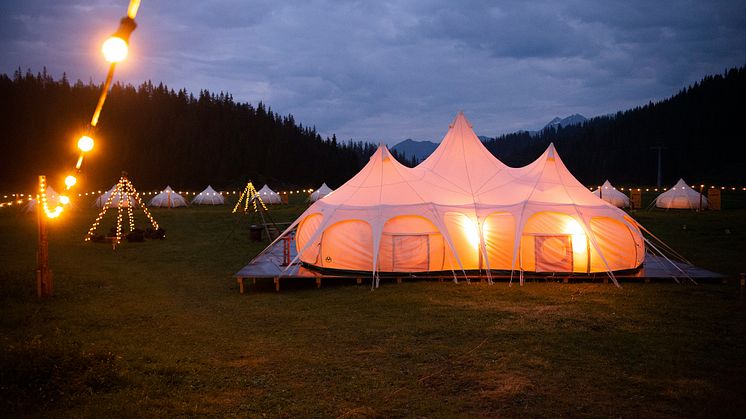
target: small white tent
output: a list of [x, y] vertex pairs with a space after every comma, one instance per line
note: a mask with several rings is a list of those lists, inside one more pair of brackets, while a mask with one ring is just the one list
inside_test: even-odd
[[265, 204], [281, 204], [282, 202], [280, 195], [271, 189], [265, 184], [261, 189], [257, 191], [257, 194], [260, 198]]
[[192, 200], [191, 204], [196, 205], [224, 205], [225, 201], [224, 197], [220, 193], [215, 191], [209, 184], [206, 189], [201, 192]]
[[171, 188], [168, 185], [164, 190], [155, 196], [151, 199], [148, 205], [154, 207], [167, 207], [169, 208], [186, 206], [188, 205], [185, 199]]
[[703, 209], [708, 208], [708, 199], [685, 183], [684, 179], [679, 179], [679, 181], [669, 190], [659, 195], [656, 199], [656, 207], [668, 209], [691, 209], [695, 210], [700, 208], [700, 204]]
[[334, 191], [325, 184], [327, 183], [323, 183], [319, 188], [311, 193], [310, 198], [309, 198], [311, 202], [315, 202], [333, 192]]
[[593, 190], [593, 194], [619, 208], [623, 208], [630, 207], [630, 201], [626, 194], [622, 193], [612, 186], [607, 179], [602, 186], [594, 191]]
[[[126, 199], [118, 194], [111, 199], [110, 207], [119, 207], [119, 202], [121, 199], [125, 199], [122, 203], [121, 207], [125, 207], [135, 206], [135, 198], [129, 195], [126, 195]], [[116, 184], [107, 191], [98, 197], [94, 203], [95, 207], [103, 208], [103, 207], [109, 199], [111, 195], [115, 192], [117, 186]]]
[[[59, 195], [52, 187], [47, 185], [46, 190], [48, 208], [53, 209], [59, 204]], [[37, 201], [35, 197], [34, 199], [29, 200], [25, 207], [25, 212], [31, 212], [36, 210]]]

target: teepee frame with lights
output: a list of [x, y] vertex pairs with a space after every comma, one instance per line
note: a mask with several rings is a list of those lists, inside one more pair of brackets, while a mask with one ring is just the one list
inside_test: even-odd
[[[279, 236], [281, 231], [270, 215], [267, 207], [261, 198], [256, 189], [251, 181], [249, 181], [240, 196], [231, 213], [236, 213], [243, 205], [243, 214], [251, 213], [250, 225], [254, 221], [254, 217], [257, 213], [261, 219], [262, 226], [270, 241], [274, 239], [270, 233], [268, 226], [270, 223]], [[253, 207], [253, 211], [249, 210]], [[266, 222], [268, 218], [269, 223]]]
[[121, 242], [122, 234], [123, 212], [126, 207], [130, 232], [135, 231], [135, 224], [133, 206], [132, 202], [142, 210], [150, 222], [154, 230], [158, 230], [159, 226], [146, 207], [143, 203], [138, 192], [128, 178], [126, 172], [122, 172], [122, 175], [105, 203], [101, 211], [90, 228], [86, 236], [85, 241], [91, 241], [101, 221], [112, 204], [115, 197], [118, 197], [117, 210], [117, 214], [116, 235], [112, 244], [114, 247]]

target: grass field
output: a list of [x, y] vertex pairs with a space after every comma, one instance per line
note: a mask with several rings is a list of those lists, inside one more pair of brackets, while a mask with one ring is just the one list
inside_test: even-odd
[[[529, 283], [525, 286], [424, 282], [385, 284], [373, 292], [368, 285], [334, 285], [317, 290], [312, 283], [291, 286], [278, 295], [270, 287], [239, 296], [233, 274], [265, 245], [249, 243], [246, 223], [237, 224], [228, 207], [154, 210], [154, 216], [167, 231], [167, 240], [122, 245], [112, 252], [111, 246], [81, 242], [97, 211], [87, 207], [66, 214], [50, 228], [50, 250], [56, 296], [39, 302], [34, 295], [36, 229], [35, 216], [0, 210], [0, 416], [87, 417], [150, 417], [206, 415], [262, 417], [602, 417], [741, 417], [746, 409], [746, 303], [736, 282], [700, 285], [626, 284], [621, 289], [601, 284]], [[733, 276], [746, 270], [746, 209], [704, 213], [639, 211], [632, 215], [699, 266]], [[272, 213], [278, 221], [290, 221], [304, 208], [300, 203]]]

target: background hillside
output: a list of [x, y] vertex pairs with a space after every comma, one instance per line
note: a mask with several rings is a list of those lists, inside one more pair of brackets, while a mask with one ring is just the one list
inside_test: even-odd
[[[95, 149], [85, 165], [81, 188], [101, 189], [114, 183], [125, 169], [139, 188], [162, 188], [168, 184], [180, 188], [202, 188], [209, 183], [217, 188], [243, 185], [250, 179], [259, 184], [267, 182], [274, 187], [299, 186], [316, 188], [323, 182], [336, 187], [355, 174], [375, 149], [376, 145], [362, 142], [338, 143], [336, 138], [322, 138], [313, 127], [296, 123], [292, 115], [281, 116], [262, 104], [236, 103], [229, 94], [202, 91], [196, 97], [184, 90], [175, 91], [161, 84], [155, 85], [148, 81], [137, 87], [117, 84], [113, 87], [98, 126]], [[30, 190], [38, 174], [54, 175], [71, 168], [76, 158], [75, 140], [84, 132], [98, 97], [101, 86], [79, 82], [70, 84], [66, 78], [55, 80], [44, 72], [35, 75], [30, 72], [23, 74], [19, 70], [11, 77], [0, 74], [0, 190]]]
[[[117, 84], [113, 88], [96, 133], [96, 148], [85, 164], [82, 189], [98, 189], [112, 185], [124, 169], [140, 188], [163, 188], [167, 183], [178, 188], [202, 189], [208, 182], [217, 188], [241, 186], [249, 179], [276, 187], [316, 187], [324, 182], [335, 188], [352, 176], [365, 164], [376, 145], [365, 142], [341, 142], [334, 138], [322, 138], [312, 126], [297, 123], [291, 115], [281, 116], [263, 104], [236, 103], [230, 94], [201, 91], [198, 96], [147, 82], [139, 86]], [[657, 146], [663, 146], [663, 183], [668, 186], [681, 176], [691, 183], [742, 183], [746, 177], [746, 164], [742, 161], [746, 151], [746, 66], [708, 77], [668, 99], [573, 125], [554, 124], [538, 132], [524, 132], [482, 139], [489, 150], [508, 165], [519, 166], [532, 162], [553, 141], [570, 170], [585, 184], [597, 184], [608, 178], [615, 184], [655, 184], [657, 172]], [[76, 154], [73, 141], [84, 131], [101, 86], [53, 79], [45, 73], [18, 72], [0, 77], [0, 189], [9, 192], [31, 189], [37, 174], [59, 175], [73, 165]], [[406, 164], [412, 165], [413, 149], [402, 152]]]
[[657, 150], [652, 147], [662, 146], [662, 176], [664, 185], [673, 184], [680, 176], [692, 183], [742, 183], [746, 177], [746, 164], [743, 159], [746, 148], [746, 67], [732, 69], [721, 75], [709, 76], [665, 100], [641, 106], [609, 116], [595, 117], [579, 125], [549, 127], [533, 135], [526, 132], [504, 135], [485, 142], [489, 150], [505, 163], [515, 167], [532, 162], [553, 141], [568, 168], [585, 184], [598, 184], [608, 178], [615, 184], [655, 184], [657, 176]]

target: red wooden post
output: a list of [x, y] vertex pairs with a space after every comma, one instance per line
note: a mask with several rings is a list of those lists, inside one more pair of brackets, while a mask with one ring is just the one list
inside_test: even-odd
[[291, 234], [287, 234], [289, 235], [284, 236], [282, 240], [283, 240], [283, 262], [282, 266], [287, 266], [290, 264], [291, 260], [290, 255], [291, 255], [290, 248], [290, 244], [292, 239]]

